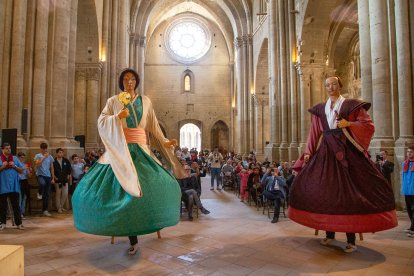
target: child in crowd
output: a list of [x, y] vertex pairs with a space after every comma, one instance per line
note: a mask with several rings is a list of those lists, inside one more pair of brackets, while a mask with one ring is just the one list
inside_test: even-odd
[[244, 202], [244, 199], [248, 199], [247, 185], [248, 180], [250, 172], [248, 171], [244, 168], [242, 168], [240, 174], [239, 172], [240, 180], [240, 196], [241, 202]]

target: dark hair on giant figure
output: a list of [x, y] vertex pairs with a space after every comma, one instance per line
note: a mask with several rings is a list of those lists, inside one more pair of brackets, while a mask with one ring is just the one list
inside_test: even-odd
[[126, 68], [121, 72], [118, 80], [118, 84], [121, 91], [124, 91], [124, 87], [123, 80], [125, 74], [127, 73], [131, 73], [135, 76], [136, 80], [135, 89], [137, 88], [140, 82], [140, 79], [138, 73], [134, 70], [130, 68]]

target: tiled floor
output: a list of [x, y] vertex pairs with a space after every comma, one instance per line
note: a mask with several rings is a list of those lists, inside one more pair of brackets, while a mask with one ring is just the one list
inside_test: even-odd
[[358, 251], [351, 254], [342, 253], [345, 235], [339, 233], [333, 246], [325, 247], [318, 244], [322, 235], [315, 237], [313, 230], [294, 223], [283, 217], [277, 224], [271, 224], [268, 218], [254, 207], [243, 203], [231, 192], [209, 191], [209, 177], [203, 181], [203, 191], [202, 202], [211, 212], [210, 216], [201, 215], [191, 223], [184, 218], [177, 226], [162, 230], [162, 239], [157, 239], [156, 233], [139, 237], [140, 251], [136, 256], [128, 256], [126, 252], [128, 245], [127, 238], [116, 238], [114, 246], [110, 244], [110, 238], [89, 235], [78, 232], [74, 228], [71, 214], [61, 214], [53, 213], [53, 218], [33, 217], [24, 221], [25, 231], [16, 230], [10, 226], [0, 233], [0, 244], [20, 244], [25, 246], [25, 275], [257, 275], [414, 275], [414, 239], [409, 239], [403, 231], [408, 225], [407, 213], [399, 213], [399, 226], [392, 230], [374, 234], [364, 234], [364, 241], [358, 241]]

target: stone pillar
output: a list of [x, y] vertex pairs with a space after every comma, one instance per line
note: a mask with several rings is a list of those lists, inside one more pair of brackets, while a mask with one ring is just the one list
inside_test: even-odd
[[[4, 20], [3, 24], [4, 28], [4, 32], [1, 32], [0, 35], [3, 43], [0, 45], [0, 49], [2, 49], [3, 61], [0, 65], [2, 68], [0, 77], [1, 81], [0, 94], [0, 125], [4, 128], [8, 128], [8, 120], [9, 98], [9, 91], [10, 69], [10, 57], [9, 53], [11, 52], [12, 26], [12, 16], [6, 16], [0, 20]], [[9, 1], [1, 1], [4, 6], [5, 10], [3, 11], [5, 15], [9, 15], [13, 14], [13, 1], [7, 0]]]
[[408, 37], [410, 37], [409, 14], [408, 0], [395, 0], [395, 14], [396, 36], [397, 59], [399, 115], [399, 137], [395, 144], [395, 161], [396, 166], [394, 172], [394, 183], [393, 187], [395, 196], [399, 206], [404, 206], [404, 200], [400, 193], [401, 187], [401, 174], [402, 168], [401, 164], [406, 158], [407, 146], [414, 144], [413, 127], [413, 93], [412, 80], [411, 57], [411, 46]]
[[110, 71], [109, 75], [110, 79], [110, 85], [108, 91], [109, 93], [108, 97], [115, 95], [119, 91], [118, 84], [118, 80], [117, 61], [117, 55], [118, 47], [117, 43], [118, 39], [118, 1], [111, 1], [112, 3], [112, 9], [111, 16], [112, 14], [111, 29], [111, 44], [110, 51], [111, 49], [110, 58]]
[[86, 98], [86, 68], [82, 67], [77, 67], [76, 69], [75, 102], [75, 106], [74, 119], [76, 123], [75, 125], [74, 132], [75, 135], [86, 135], [86, 120], [87, 116], [86, 111], [87, 111]]
[[395, 10], [396, 30], [398, 78], [398, 88], [399, 110], [399, 125], [400, 135], [397, 144], [401, 146], [413, 143], [414, 138], [413, 133], [413, 95], [411, 63], [411, 49], [409, 40], [407, 39], [410, 35], [409, 23], [408, 4], [408, 0], [395, 0]]
[[[297, 159], [299, 153], [298, 152], [299, 143], [298, 136], [298, 129], [299, 123], [297, 85], [297, 74], [295, 66], [296, 59], [297, 55], [296, 46], [295, 18], [295, 14], [289, 12], [289, 41], [290, 57], [291, 59], [289, 64], [290, 76], [290, 112], [291, 138], [291, 142], [289, 148], [289, 159], [293, 160]], [[295, 10], [295, 0], [288, 0], [288, 10]]]
[[242, 70], [241, 80], [243, 83], [243, 97], [244, 99], [242, 109], [243, 107], [243, 112], [244, 116], [243, 119], [244, 131], [242, 134], [243, 151], [242, 154], [244, 155], [248, 155], [250, 151], [250, 127], [251, 93], [251, 89], [250, 85], [251, 85], [249, 78], [249, 51], [248, 53], [249, 45], [249, 36], [243, 36], [242, 38], [243, 42], [242, 51], [241, 50], [242, 56], [242, 62], [241, 66]]
[[27, 1], [13, 1], [13, 18], [12, 41], [11, 53], [10, 72], [10, 77], [9, 90], [11, 93], [9, 94], [8, 113], [8, 128], [17, 128], [18, 132], [17, 147], [24, 147], [26, 144], [21, 134], [21, 127], [23, 103], [23, 97], [24, 59], [25, 45], [26, 23]]
[[[26, 22], [26, 29], [24, 65], [23, 96], [23, 103], [22, 109], [27, 111], [27, 115], [24, 123], [22, 117], [22, 137], [24, 141], [29, 142], [30, 126], [30, 114], [32, 98], [33, 84], [33, 71], [34, 53], [35, 31], [36, 5], [36, 1], [28, 1], [27, 5]], [[18, 149], [22, 150], [25, 148], [20, 148]]]
[[269, 73], [269, 96], [270, 120], [271, 136], [270, 143], [266, 147], [266, 155], [270, 161], [274, 161], [278, 160], [279, 156], [279, 149], [278, 149], [280, 141], [278, 135], [279, 120], [278, 111], [276, 106], [277, 102], [278, 84], [278, 79], [279, 74], [278, 67], [278, 38], [277, 25], [278, 21], [277, 6], [277, 0], [269, 0], [268, 12], [269, 32], [269, 66], [270, 64]]
[[102, 35], [102, 44], [100, 52], [101, 53], [102, 71], [101, 79], [100, 108], [101, 111], [104, 107], [109, 96], [108, 89], [108, 63], [109, 58], [110, 26], [110, 0], [104, 0], [103, 12]]
[[140, 84], [138, 88], [138, 92], [142, 95], [146, 94], [145, 93], [145, 80], [144, 82], [145, 76], [145, 53], [146, 41], [146, 37], [144, 36], [139, 36], [138, 47], [138, 60], [137, 65], [138, 73], [140, 77]]
[[290, 38], [286, 35], [288, 30], [285, 23], [286, 22], [285, 18], [286, 10], [283, 0], [278, 0], [279, 38], [279, 43], [280, 51], [279, 49], [280, 71], [280, 122], [281, 141], [279, 151], [280, 159], [283, 161], [288, 161], [289, 157], [288, 150], [289, 145], [288, 142], [289, 137], [288, 124], [288, 116], [289, 118], [288, 109], [288, 82], [289, 78], [288, 74], [287, 57], [289, 56], [289, 52], [287, 48], [287, 44], [288, 42], [286, 38]]
[[118, 55], [118, 70], [122, 70], [128, 66], [128, 62], [127, 55], [128, 48], [127, 46], [129, 45], [127, 37], [128, 37], [127, 33], [127, 29], [129, 24], [129, 18], [125, 15], [127, 15], [127, 12], [129, 1], [118, 1], [119, 8], [118, 13], [118, 41], [117, 39], [118, 49], [117, 53]]
[[[372, 75], [371, 48], [370, 27], [369, 4], [369, 0], [358, 0], [358, 12], [359, 32], [360, 54], [361, 78], [361, 96], [363, 100], [372, 103]], [[369, 112], [372, 117], [372, 109], [370, 109]]]
[[71, 3], [70, 33], [69, 40], [69, 48], [68, 71], [68, 82], [67, 99], [66, 103], [67, 107], [67, 123], [66, 136], [72, 143], [72, 147], [78, 147], [78, 142], [74, 140], [74, 127], [75, 123], [74, 118], [74, 103], [75, 79], [76, 44], [77, 21], [78, 9], [78, 0], [72, 0]]
[[85, 147], [90, 149], [94, 149], [98, 148], [98, 137], [97, 120], [101, 111], [98, 108], [99, 103], [98, 99], [99, 91], [99, 80], [101, 73], [101, 64], [97, 64], [93, 67], [86, 68], [86, 87], [87, 91], [86, 100], [87, 109], [86, 126], [86, 140]]
[[244, 108], [243, 110], [244, 102], [244, 88], [243, 90], [244, 83], [242, 79], [243, 77], [243, 68], [242, 70], [243, 64], [243, 46], [242, 48], [243, 40], [238, 36], [235, 40], [234, 44], [237, 54], [236, 68], [237, 68], [236, 74], [237, 88], [236, 95], [235, 124], [235, 129], [238, 131], [235, 133], [237, 142], [236, 145], [236, 151], [238, 154], [242, 154], [245, 152], [243, 136], [245, 127], [244, 122]]
[[310, 76], [312, 72], [309, 68], [304, 68], [299, 66], [298, 70], [300, 78], [300, 112], [301, 120], [300, 139], [299, 154], [303, 153], [305, 149], [309, 130], [311, 122], [311, 118], [310, 114], [307, 110], [311, 107], [310, 98]]
[[229, 148], [233, 151], [235, 151], [235, 143], [236, 145], [235, 134], [236, 131], [235, 126], [235, 116], [234, 112], [235, 108], [234, 103], [235, 105], [235, 97], [236, 93], [234, 87], [235, 87], [234, 82], [235, 82], [234, 75], [234, 68], [235, 66], [233, 61], [229, 63], [230, 77], [230, 84], [231, 104], [231, 115], [230, 121], [231, 119], [230, 131], [230, 139], [231, 143]]
[[33, 90], [32, 98], [31, 119], [31, 135], [30, 143], [31, 147], [35, 147], [37, 149], [42, 141], [45, 141], [45, 114], [46, 92], [46, 73], [48, 45], [48, 29], [49, 7], [49, 1], [37, 1], [36, 18], [35, 42], [34, 49], [35, 52], [34, 57]]
[[69, 55], [70, 31], [71, 9], [71, 0], [65, 0], [59, 1], [55, 0], [53, 5], [54, 9], [54, 23], [53, 44], [53, 53], [51, 93], [50, 135], [50, 140], [52, 147], [66, 147], [67, 143], [69, 142], [67, 138], [67, 120], [68, 111], [66, 103], [68, 95], [69, 70], [68, 72]]
[[246, 75], [248, 75], [248, 79], [247, 92], [249, 96], [249, 102], [248, 106], [249, 110], [249, 134], [248, 132], [249, 137], [248, 144], [247, 148], [249, 153], [252, 149], [257, 150], [255, 147], [255, 110], [255, 106], [256, 102], [254, 98], [255, 94], [254, 80], [253, 57], [253, 36], [250, 34], [246, 36], [247, 42], [247, 53], [246, 58], [247, 56], [246, 67]]
[[378, 150], [381, 148], [392, 148], [394, 143], [393, 140], [393, 130], [391, 97], [390, 88], [390, 69], [388, 27], [387, 5], [387, 1], [383, 0], [369, 0], [369, 12], [371, 31], [371, 50], [372, 72], [372, 90], [376, 92], [373, 95], [373, 117], [376, 128], [374, 138], [371, 144], [373, 150]]

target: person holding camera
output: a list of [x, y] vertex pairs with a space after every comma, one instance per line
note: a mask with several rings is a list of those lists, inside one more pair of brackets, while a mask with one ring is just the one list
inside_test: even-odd
[[18, 229], [24, 230], [22, 223], [19, 204], [20, 183], [19, 182], [19, 173], [23, 173], [22, 165], [17, 157], [13, 156], [11, 153], [11, 146], [7, 143], [3, 143], [2, 148], [2, 153], [0, 156], [0, 231], [5, 229], [6, 224], [7, 206], [7, 198], [9, 198], [12, 206], [15, 224], [16, 224]]
[[221, 190], [220, 185], [221, 181], [220, 177], [221, 171], [221, 164], [223, 160], [223, 158], [222, 154], [218, 151], [218, 147], [216, 146], [207, 159], [209, 161], [211, 170], [211, 189], [209, 190], [214, 190], [214, 179], [216, 179], [217, 190]]
[[388, 153], [386, 150], [382, 150], [377, 156], [376, 154], [376, 164], [377, 168], [382, 174], [391, 185], [391, 173], [393, 173], [394, 169], [394, 163], [388, 160]]

